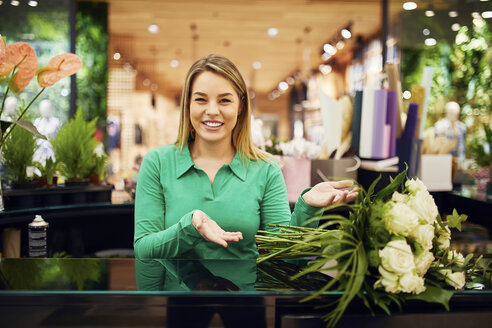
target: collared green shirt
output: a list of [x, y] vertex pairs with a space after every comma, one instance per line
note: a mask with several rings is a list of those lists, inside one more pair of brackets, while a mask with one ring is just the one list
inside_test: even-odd
[[[167, 145], [150, 150], [143, 159], [138, 178], [135, 203], [135, 227], [134, 244], [135, 256], [141, 258], [187, 258], [210, 259], [239, 259], [256, 258], [258, 254], [255, 239], [255, 235], [259, 229], [273, 231], [269, 224], [278, 224], [303, 225], [306, 219], [313, 217], [318, 208], [307, 205], [300, 196], [291, 215], [283, 175], [278, 165], [264, 161], [242, 160], [237, 152], [230, 164], [222, 166], [218, 171], [212, 185], [205, 172], [194, 164], [187, 145], [181, 152], [175, 145]], [[198, 209], [203, 211], [223, 229], [230, 232], [241, 231], [244, 238], [238, 242], [230, 242], [227, 248], [205, 240], [192, 225], [192, 213]]]

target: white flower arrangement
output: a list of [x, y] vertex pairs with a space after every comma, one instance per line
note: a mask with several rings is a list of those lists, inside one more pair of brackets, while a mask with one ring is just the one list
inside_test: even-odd
[[353, 298], [357, 295], [371, 309], [377, 305], [390, 315], [389, 304], [394, 302], [400, 305], [407, 299], [417, 299], [443, 304], [449, 311], [449, 301], [453, 294], [451, 288], [458, 289], [464, 288], [467, 281], [481, 279], [490, 284], [490, 262], [484, 265], [481, 257], [475, 259], [472, 253], [465, 257], [458, 252], [449, 249], [451, 236], [450, 228], [461, 230], [461, 224], [468, 217], [454, 212], [443, 223], [433, 198], [420, 179], [407, 179], [405, 170], [392, 180], [390, 184], [377, 193], [372, 192], [380, 179], [376, 179], [367, 192], [359, 185], [359, 195], [354, 204], [333, 205], [324, 209], [321, 213], [340, 206], [348, 206], [351, 210], [348, 218], [334, 213], [310, 219], [324, 221], [317, 229], [302, 227], [280, 226], [280, 233], [261, 231], [257, 238], [258, 247], [262, 252], [257, 263], [271, 259], [300, 258], [308, 256], [312, 259], [302, 271], [290, 278], [294, 280], [313, 272], [327, 273], [333, 278], [322, 288], [302, 301], [311, 299], [327, 291], [344, 291], [334, 309], [324, 316], [328, 327], [333, 327], [338, 321]]

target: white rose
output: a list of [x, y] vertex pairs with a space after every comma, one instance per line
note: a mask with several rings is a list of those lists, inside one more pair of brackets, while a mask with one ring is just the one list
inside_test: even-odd
[[400, 292], [399, 286], [398, 282], [399, 278], [398, 274], [392, 273], [386, 270], [381, 266], [380, 267], [379, 265], [378, 270], [381, 275], [381, 279], [378, 280], [374, 285], [375, 288], [382, 287], [384, 287], [385, 291], [388, 292], [392, 293], [396, 293]]
[[416, 257], [415, 258], [415, 264], [417, 272], [419, 276], [424, 276], [434, 260], [435, 259], [432, 252], [428, 251], [422, 251], [420, 255]]
[[430, 225], [431, 224], [427, 224], [425, 225], [420, 225], [418, 226], [412, 231], [411, 236], [413, 236], [416, 240], [425, 250], [429, 250], [432, 249], [432, 242], [434, 238], [434, 226]]
[[395, 191], [392, 196], [392, 200], [395, 202], [406, 202], [407, 198], [407, 195], [402, 194], [396, 191]]
[[408, 293], [420, 294], [421, 293], [426, 290], [424, 283], [424, 279], [413, 273], [406, 273], [400, 278], [399, 283], [401, 291]]
[[447, 250], [450, 246], [451, 233], [449, 228], [446, 226], [445, 225], [445, 229], [440, 229], [438, 232], [439, 236], [437, 240], [439, 250]]
[[436, 220], [438, 214], [438, 210], [433, 198], [426, 190], [420, 190], [413, 195], [408, 198], [406, 203], [412, 210], [416, 212], [420, 220], [424, 223], [433, 224]]
[[448, 252], [448, 260], [458, 265], [459, 266], [463, 266], [464, 264], [465, 259], [462, 254], [454, 250], [450, 250], [452, 251]]
[[416, 228], [418, 224], [418, 217], [416, 213], [409, 207], [403, 203], [388, 202], [384, 205], [385, 207], [384, 215], [383, 220], [387, 229], [392, 233], [399, 234], [404, 236], [408, 236], [412, 230]]
[[446, 275], [446, 281], [448, 284], [456, 289], [460, 289], [463, 288], [466, 282], [465, 273], [463, 272], [454, 272]]
[[416, 178], [414, 179], [408, 179], [405, 184], [408, 189], [413, 193], [415, 193], [421, 191], [427, 191], [427, 187], [425, 185], [420, 179]]
[[379, 250], [379, 255], [381, 259], [381, 264], [385, 270], [394, 273], [405, 273], [410, 272], [415, 269], [414, 256], [410, 247], [404, 240], [394, 240], [396, 241], [391, 241], [381, 250]]

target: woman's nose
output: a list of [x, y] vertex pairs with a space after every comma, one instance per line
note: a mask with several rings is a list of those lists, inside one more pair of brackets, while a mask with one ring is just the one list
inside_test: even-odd
[[214, 114], [218, 114], [219, 112], [218, 108], [218, 104], [216, 102], [212, 101], [210, 101], [206, 109], [206, 113], [210, 115]]

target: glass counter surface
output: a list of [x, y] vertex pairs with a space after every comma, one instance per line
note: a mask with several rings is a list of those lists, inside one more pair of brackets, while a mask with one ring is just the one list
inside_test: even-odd
[[[257, 265], [255, 260], [179, 260], [162, 259], [142, 260], [130, 258], [53, 258], [39, 259], [21, 258], [17, 259], [3, 258], [0, 262], [0, 322], [7, 322], [9, 327], [50, 326], [66, 326], [89, 327], [105, 325], [116, 326], [207, 327], [217, 314], [225, 327], [301, 327], [304, 323], [312, 327], [323, 327], [322, 315], [328, 311], [317, 307], [337, 300], [342, 292], [326, 292], [312, 301], [299, 302], [325, 284], [332, 278], [320, 273], [313, 273], [294, 281], [288, 278], [303, 268], [308, 260], [272, 260]], [[374, 317], [358, 298], [353, 301], [337, 327], [414, 327], [416, 321], [424, 321], [429, 325], [444, 324], [450, 327], [470, 327], [470, 322], [483, 324], [492, 320], [492, 290], [475, 291], [456, 291], [451, 301], [451, 312], [447, 312], [442, 305], [409, 300], [400, 311], [397, 307], [391, 308], [392, 316], [377, 312]], [[187, 319], [196, 320], [191, 323], [183, 324]], [[202, 320], [206, 323], [202, 325], [196, 324]]]

